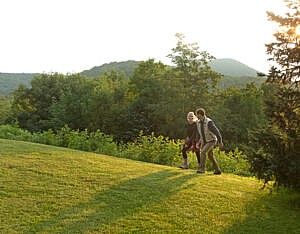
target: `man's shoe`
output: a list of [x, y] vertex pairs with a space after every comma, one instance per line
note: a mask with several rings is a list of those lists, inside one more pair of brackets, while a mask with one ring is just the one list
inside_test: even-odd
[[206, 172], [203, 170], [200, 169], [196, 170], [196, 173], [204, 174]]
[[214, 171], [215, 176], [216, 175], [219, 175], [223, 172], [219, 171]]
[[188, 169], [190, 167], [188, 165], [184, 164], [179, 167], [182, 169]]

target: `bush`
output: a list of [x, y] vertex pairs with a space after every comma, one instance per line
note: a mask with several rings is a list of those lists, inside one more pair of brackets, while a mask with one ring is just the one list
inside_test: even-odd
[[15, 140], [30, 141], [32, 141], [32, 134], [26, 130], [23, 130], [19, 128], [9, 125], [0, 125], [0, 138]]
[[[220, 149], [215, 147], [214, 151], [214, 155], [220, 166], [223, 172], [237, 174], [235, 175], [248, 176], [252, 176], [249, 169], [250, 169], [250, 165], [245, 154], [237, 148], [236, 148], [232, 151], [225, 153], [225, 151], [220, 151]], [[208, 169], [212, 170], [212, 166], [209, 162], [208, 167]]]
[[143, 132], [142, 131], [134, 142], [128, 143], [126, 149], [122, 152], [122, 156], [124, 157], [142, 161], [172, 166], [179, 162], [181, 159], [180, 147], [181, 143], [162, 136], [155, 137], [153, 133], [147, 136], [143, 135]]
[[38, 143], [50, 145], [55, 145], [55, 141], [56, 137], [55, 133], [50, 129], [51, 130], [35, 133], [32, 134], [32, 141]]
[[112, 136], [104, 134], [105, 133], [100, 132], [100, 130], [98, 130], [95, 132], [90, 133], [89, 140], [89, 145], [90, 151], [94, 152], [99, 153], [105, 154], [113, 156], [117, 156], [119, 155], [118, 151], [118, 147], [116, 143], [114, 141]]
[[284, 132], [274, 126], [269, 126], [252, 132], [250, 136], [251, 142], [251, 147], [248, 154], [251, 165], [250, 170], [255, 174], [258, 179], [264, 180], [265, 184], [271, 181], [275, 181], [274, 185], [292, 188], [300, 191], [300, 149], [300, 135], [298, 134], [294, 137], [290, 137]]
[[[114, 141], [112, 136], [104, 134], [98, 130], [95, 132], [88, 133], [88, 131], [71, 130], [67, 125], [55, 133], [51, 130], [31, 134], [30, 132], [8, 125], [2, 125], [0, 128], [0, 138], [29, 141], [44, 144], [54, 145], [64, 147], [114, 156], [126, 158], [153, 163], [177, 167], [182, 161], [181, 149], [183, 144], [183, 140], [177, 140], [170, 139], [161, 135], [157, 137], [153, 133], [150, 135], [143, 135], [142, 131], [134, 142], [117, 145]], [[250, 176], [249, 167], [246, 156], [237, 148], [233, 151], [226, 154], [224, 151], [220, 151], [218, 147], [214, 149], [214, 154], [223, 172], [246, 176]], [[195, 154], [190, 151], [188, 153], [190, 168], [197, 169], [197, 162]], [[209, 160], [207, 160], [207, 169], [212, 171], [212, 166]]]

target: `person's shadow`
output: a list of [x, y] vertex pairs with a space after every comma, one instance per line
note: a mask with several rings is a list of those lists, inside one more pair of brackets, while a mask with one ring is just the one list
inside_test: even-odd
[[[92, 200], [86, 203], [80, 203], [75, 206], [69, 207], [50, 219], [41, 222], [31, 227], [27, 233], [50, 232], [54, 230], [60, 233], [84, 233], [98, 230], [103, 225], [108, 225], [115, 222], [123, 217], [132, 215], [137, 212], [143, 209], [148, 208], [152, 205], [164, 200], [173, 195], [184, 188], [183, 184], [188, 180], [198, 175], [195, 174], [182, 174], [180, 172], [164, 170], [159, 172], [136, 178], [113, 186], [104, 192], [99, 194]], [[87, 215], [81, 215], [85, 213]]]

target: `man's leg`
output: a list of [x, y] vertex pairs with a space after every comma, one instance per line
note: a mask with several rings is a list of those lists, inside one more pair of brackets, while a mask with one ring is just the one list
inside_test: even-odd
[[205, 173], [206, 161], [206, 156], [208, 152], [212, 150], [215, 144], [215, 142], [209, 142], [205, 144], [202, 148], [202, 150], [200, 156], [200, 166], [198, 168], [197, 173]]
[[218, 164], [216, 159], [215, 158], [213, 154], [213, 150], [211, 149], [208, 153], [208, 157], [211, 161], [213, 165], [214, 170], [214, 174], [221, 174], [221, 171]]

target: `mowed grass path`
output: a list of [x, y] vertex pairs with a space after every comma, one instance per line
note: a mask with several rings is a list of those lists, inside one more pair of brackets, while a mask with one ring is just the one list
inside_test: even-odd
[[226, 174], [216, 176], [211, 173], [200, 175], [191, 170], [187, 170], [118, 158], [108, 156], [25, 142], [20, 142], [0, 139], [0, 233], [7, 233], [229, 233], [300, 233], [300, 194], [288, 191], [277, 191], [261, 190], [262, 184], [255, 179]]

